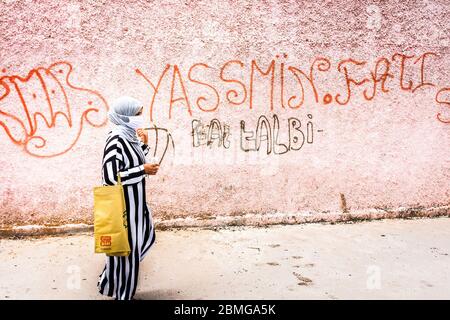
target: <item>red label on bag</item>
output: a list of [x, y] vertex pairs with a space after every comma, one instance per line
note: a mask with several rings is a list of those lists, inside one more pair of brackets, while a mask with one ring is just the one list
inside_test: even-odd
[[111, 236], [101, 236], [100, 239], [100, 245], [103, 246], [111, 246]]

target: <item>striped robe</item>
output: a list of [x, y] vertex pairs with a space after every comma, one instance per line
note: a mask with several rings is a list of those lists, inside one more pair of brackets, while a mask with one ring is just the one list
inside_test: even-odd
[[[114, 298], [118, 300], [127, 300], [132, 299], [136, 291], [139, 272], [139, 264], [145, 257], [155, 240], [155, 231], [151, 211], [147, 205], [145, 189], [146, 175], [144, 169], [145, 158], [136, 151], [136, 147], [120, 136], [109, 131], [103, 156], [102, 175], [103, 185], [113, 185], [117, 183], [117, 172], [119, 168], [125, 198], [128, 224], [128, 236], [131, 252], [128, 257], [106, 256], [106, 264], [99, 278], [97, 285], [100, 293]], [[141, 142], [140, 146], [146, 156], [149, 151], [149, 146]]]

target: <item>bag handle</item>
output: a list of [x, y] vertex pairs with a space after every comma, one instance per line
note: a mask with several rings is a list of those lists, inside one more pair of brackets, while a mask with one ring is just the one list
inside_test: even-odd
[[121, 180], [120, 173], [119, 175], [120, 171], [118, 171], [117, 176], [117, 183], [118, 185], [122, 185]]

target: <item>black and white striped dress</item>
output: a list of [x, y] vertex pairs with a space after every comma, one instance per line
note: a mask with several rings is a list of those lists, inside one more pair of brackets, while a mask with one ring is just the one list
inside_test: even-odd
[[[117, 183], [117, 171], [119, 170], [123, 186], [127, 212], [128, 226], [128, 237], [131, 250], [130, 255], [125, 257], [111, 256], [106, 256], [106, 264], [99, 278], [98, 289], [101, 294], [109, 296], [119, 300], [127, 300], [132, 299], [136, 291], [139, 272], [139, 264], [145, 257], [155, 240], [155, 230], [151, 211], [147, 205], [145, 189], [146, 175], [144, 169], [145, 158], [136, 150], [136, 146], [117, 134], [109, 131], [103, 156], [102, 175], [103, 185], [113, 185]], [[141, 142], [140, 146], [146, 156], [149, 151], [149, 146]]]

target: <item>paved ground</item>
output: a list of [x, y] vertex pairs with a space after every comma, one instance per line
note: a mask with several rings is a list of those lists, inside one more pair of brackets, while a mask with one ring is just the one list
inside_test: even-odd
[[[410, 220], [388, 220], [349, 224], [328, 225], [324, 224], [294, 225], [281, 225], [264, 228], [236, 227], [214, 230], [191, 229], [172, 231], [158, 231], [155, 245], [142, 264], [136, 298], [147, 299], [366, 299], [374, 298], [401, 299], [450, 299], [450, 218], [445, 218]], [[97, 277], [103, 266], [104, 256], [93, 253], [92, 234], [82, 234], [70, 236], [23, 240], [0, 240], [0, 299], [105, 299], [96, 292]]]

